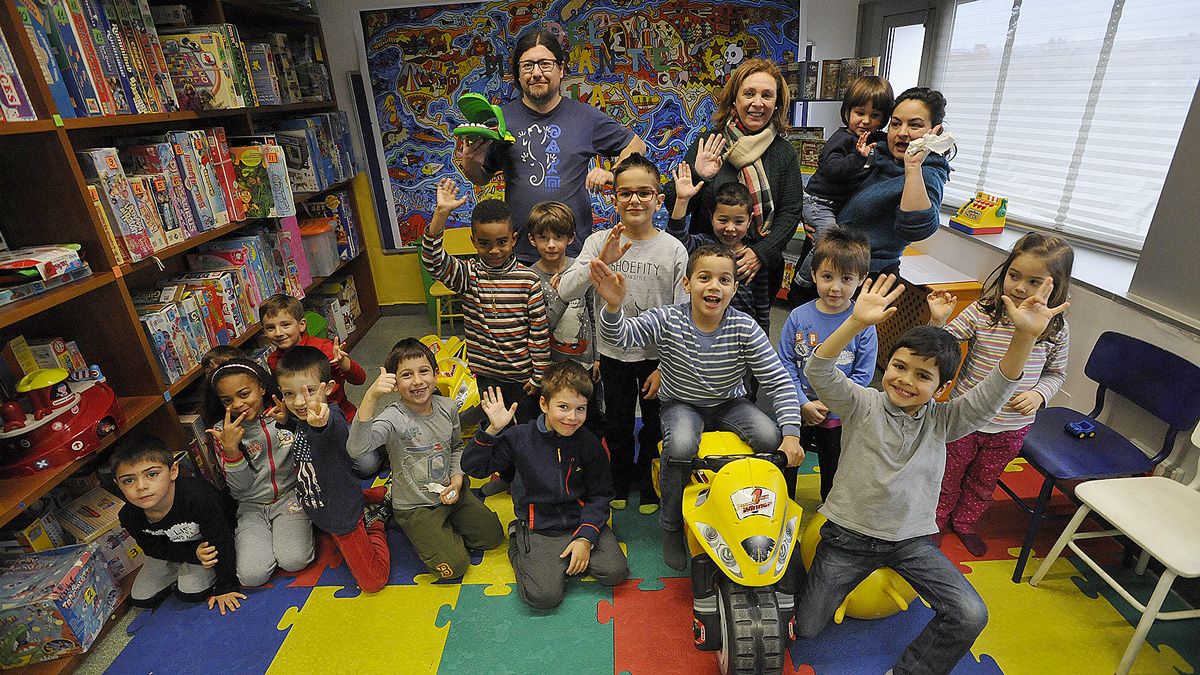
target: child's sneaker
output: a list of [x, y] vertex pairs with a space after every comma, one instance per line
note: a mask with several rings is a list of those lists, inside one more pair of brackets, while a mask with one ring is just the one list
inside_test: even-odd
[[479, 490], [484, 497], [488, 497], [508, 490], [510, 486], [509, 482], [504, 480], [498, 475], [493, 475], [490, 481], [484, 484]]
[[957, 533], [958, 537], [968, 552], [975, 557], [980, 557], [986, 554], [988, 548], [986, 543], [975, 533]]
[[391, 499], [386, 499], [382, 501], [367, 504], [364, 509], [364, 527], [369, 528], [376, 523], [380, 523], [385, 528], [392, 515]]
[[639, 513], [645, 515], [650, 515], [656, 513], [660, 507], [660, 498], [656, 491], [652, 489], [643, 489], [641, 492], [641, 499], [639, 507]]

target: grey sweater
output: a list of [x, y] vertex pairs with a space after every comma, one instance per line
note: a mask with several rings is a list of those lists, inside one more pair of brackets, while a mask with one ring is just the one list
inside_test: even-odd
[[453, 400], [434, 394], [432, 413], [426, 416], [418, 415], [401, 402], [388, 405], [371, 420], [363, 421], [360, 415], [351, 423], [347, 449], [351, 457], [359, 457], [381, 446], [385, 446], [392, 468], [392, 505], [397, 510], [440, 505], [439, 495], [426, 489], [427, 484], [433, 482], [446, 486], [454, 475], [462, 474], [460, 460], [464, 446], [458, 412]]
[[[274, 420], [260, 414], [256, 419], [246, 421], [242, 424], [245, 433], [241, 443], [241, 457], [234, 461], [226, 459], [220, 447], [217, 448], [231, 496], [239, 503], [246, 502], [262, 504], [272, 504], [288, 493], [296, 486], [297, 476], [292, 450], [295, 439], [294, 432], [277, 426]], [[218, 430], [223, 429], [224, 421], [216, 424]]]
[[854, 384], [836, 366], [836, 360], [812, 356], [804, 371], [819, 399], [842, 419], [842, 449], [837, 473], [830, 494], [819, 511], [839, 526], [879, 539], [897, 541], [936, 533], [936, 507], [945, 466], [947, 442], [959, 439], [989, 422], [1015, 391], [1020, 381], [1010, 381], [996, 368], [970, 392], [947, 403], [930, 401], [912, 417], [893, 404], [884, 392]]

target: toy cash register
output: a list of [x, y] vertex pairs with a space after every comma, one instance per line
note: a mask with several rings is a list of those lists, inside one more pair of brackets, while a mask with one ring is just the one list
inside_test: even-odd
[[949, 225], [954, 229], [974, 235], [995, 234], [1003, 231], [1006, 219], [1007, 205], [1007, 198], [995, 196], [982, 192], [977, 192], [976, 196], [969, 202], [960, 207], [956, 215], [950, 218]]

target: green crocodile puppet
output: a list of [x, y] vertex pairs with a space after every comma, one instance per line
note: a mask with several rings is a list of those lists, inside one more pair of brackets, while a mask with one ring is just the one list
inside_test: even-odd
[[453, 130], [453, 135], [457, 137], [468, 136], [495, 141], [514, 142], [515, 138], [507, 131], [503, 113], [499, 106], [493, 105], [482, 95], [477, 93], [466, 93], [459, 98], [457, 104], [460, 111], [468, 121]]

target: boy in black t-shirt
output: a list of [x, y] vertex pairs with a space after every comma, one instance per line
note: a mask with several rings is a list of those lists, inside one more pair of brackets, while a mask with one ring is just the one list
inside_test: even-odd
[[217, 607], [222, 614], [238, 609], [246, 596], [240, 593], [236, 572], [234, 537], [225, 501], [215, 487], [200, 478], [181, 477], [171, 453], [159, 438], [145, 437], [124, 444], [114, 452], [113, 463], [116, 481], [127, 502], [119, 513], [119, 521], [145, 553], [144, 562], [135, 579], [130, 600], [137, 606], [154, 607], [174, 588], [179, 599], [192, 603], [207, 599], [209, 608]]

